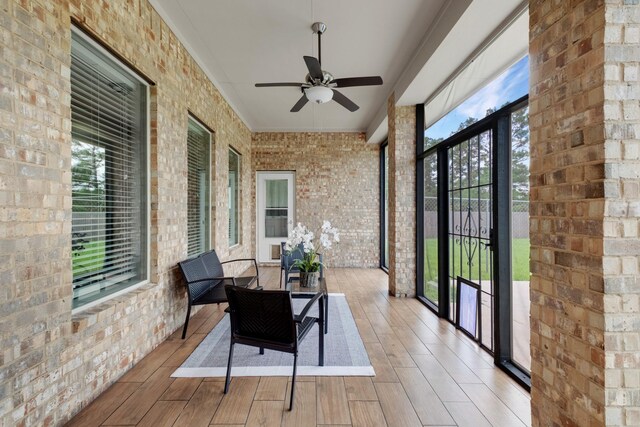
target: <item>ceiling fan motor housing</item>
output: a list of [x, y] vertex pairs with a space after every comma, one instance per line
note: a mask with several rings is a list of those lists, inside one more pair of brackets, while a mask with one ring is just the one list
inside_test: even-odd
[[[334, 79], [333, 75], [330, 73], [324, 70], [322, 70], [323, 76], [322, 80], [318, 83], [324, 85], [329, 85]], [[306, 82], [311, 85], [314, 85], [319, 84], [309, 75], [311, 74], [307, 74], [306, 78]]]

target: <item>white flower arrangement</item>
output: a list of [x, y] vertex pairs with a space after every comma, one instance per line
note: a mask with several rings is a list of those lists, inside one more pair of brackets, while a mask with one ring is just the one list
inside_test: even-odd
[[316, 234], [300, 223], [293, 229], [285, 245], [285, 250], [289, 253], [296, 250], [299, 250], [299, 246], [302, 245], [303, 251], [303, 259], [294, 260], [294, 266], [305, 272], [312, 272], [319, 271], [321, 263], [318, 258], [317, 251], [320, 247], [328, 250], [332, 248], [333, 243], [338, 243], [340, 240], [339, 232], [330, 222], [325, 220], [320, 229], [319, 238], [315, 241]]

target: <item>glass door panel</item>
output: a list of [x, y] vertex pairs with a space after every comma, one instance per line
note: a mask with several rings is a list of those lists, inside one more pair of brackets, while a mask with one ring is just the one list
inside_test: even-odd
[[437, 152], [424, 159], [424, 243], [424, 289], [423, 287], [424, 296], [437, 306], [438, 304], [439, 291], [438, 284], [438, 211], [437, 196], [438, 192], [437, 177]]
[[280, 262], [281, 242], [286, 241], [289, 232], [292, 228], [294, 220], [294, 172], [258, 172], [257, 177], [256, 195], [257, 199], [257, 219], [256, 223], [257, 243], [257, 257], [260, 262], [269, 263]]
[[287, 238], [288, 236], [288, 181], [287, 179], [265, 179], [266, 190], [265, 223], [265, 237], [270, 238]]
[[511, 267], [512, 275], [511, 289], [512, 305], [512, 360], [526, 371], [530, 372], [531, 361], [530, 350], [530, 300], [529, 296], [530, 284], [530, 268], [529, 215], [529, 175], [530, 155], [528, 113], [528, 107], [512, 112], [511, 119], [511, 163], [512, 179], [511, 210], [512, 224]]

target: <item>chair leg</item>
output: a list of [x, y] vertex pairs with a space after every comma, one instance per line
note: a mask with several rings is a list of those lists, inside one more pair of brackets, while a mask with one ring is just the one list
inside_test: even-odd
[[324, 296], [324, 308], [325, 312], [324, 319], [324, 332], [325, 334], [328, 333], [328, 305], [329, 299], [328, 294]]
[[326, 313], [325, 309], [326, 309], [325, 303], [327, 296], [325, 295], [319, 300], [319, 319], [317, 319], [318, 326], [319, 344], [319, 351], [318, 358], [319, 356], [318, 365], [320, 366], [324, 366], [324, 341], [325, 331]]
[[323, 324], [319, 322], [319, 328], [318, 332], [319, 338], [319, 360], [318, 362], [319, 366], [324, 366], [324, 341]]
[[224, 390], [224, 394], [226, 394], [228, 390], [230, 381], [230, 374], [232, 366], [232, 362], [234, 345], [233, 340], [230, 345], [229, 356], [227, 370], [225, 384]]
[[188, 306], [185, 323], [184, 326], [182, 335], [182, 339], [185, 339], [188, 325], [189, 320], [190, 316], [191, 305], [189, 303]]
[[293, 369], [292, 382], [291, 391], [290, 402], [289, 411], [291, 411], [293, 407], [294, 398], [295, 384], [296, 377], [297, 359], [297, 353], [298, 352], [294, 353], [294, 360]]
[[260, 349], [259, 354], [264, 355], [264, 347], [260, 347]]

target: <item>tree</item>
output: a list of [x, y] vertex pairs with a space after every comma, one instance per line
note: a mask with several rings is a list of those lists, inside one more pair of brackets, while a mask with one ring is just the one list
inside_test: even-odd
[[[450, 189], [462, 189], [458, 195], [460, 199], [487, 200], [491, 197], [489, 186], [482, 186], [492, 181], [490, 162], [492, 158], [491, 147], [491, 135], [489, 131], [475, 136], [449, 149]], [[530, 156], [528, 114], [528, 106], [512, 113], [511, 117], [512, 189], [512, 200], [519, 202], [529, 201], [529, 162]], [[428, 159], [424, 163], [424, 172], [425, 180], [424, 193], [425, 197], [435, 197], [437, 192], [437, 171], [436, 162]], [[466, 117], [451, 134], [452, 136], [476, 123], [479, 119], [472, 117]], [[429, 148], [443, 142], [445, 138], [437, 138], [425, 137], [425, 147]], [[497, 109], [487, 109], [486, 116], [494, 113]], [[476, 185], [480, 187], [475, 191]]]
[[72, 143], [72, 208], [74, 212], [103, 212], [105, 209], [105, 149], [95, 145], [82, 142], [74, 139]]
[[530, 156], [529, 130], [528, 115], [528, 106], [515, 112], [511, 116], [512, 161], [512, 197], [514, 201], [529, 201], [529, 178]]

